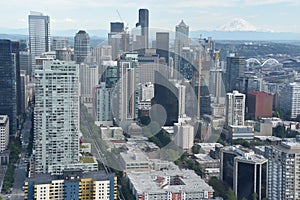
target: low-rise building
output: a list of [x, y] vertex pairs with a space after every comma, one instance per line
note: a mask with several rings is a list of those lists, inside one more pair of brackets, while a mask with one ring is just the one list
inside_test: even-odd
[[139, 171], [148, 171], [150, 170], [149, 161], [148, 157], [141, 151], [139, 150], [135, 151], [133, 151], [121, 152], [120, 155], [121, 161], [120, 159], [122, 169], [126, 172]]
[[240, 126], [230, 125], [229, 128], [230, 139], [233, 140], [237, 139], [241, 139], [252, 140], [254, 137], [254, 128], [251, 126]]
[[24, 200], [45, 199], [53, 199], [57, 200], [74, 199], [89, 199], [94, 200], [98, 199], [117, 200], [117, 178], [114, 173], [107, 174], [103, 171], [84, 173], [80, 170], [65, 170], [62, 175], [56, 175], [54, 176], [47, 173], [45, 174], [39, 174], [32, 178], [26, 179], [24, 185]]
[[213, 198], [213, 188], [204, 182], [205, 181], [192, 170], [182, 170], [176, 169], [174, 170], [168, 170], [156, 171], [140, 173], [131, 173], [127, 174], [129, 182], [130, 187], [136, 200], [159, 200], [186, 200], [190, 199], [197, 200], [209, 199]]

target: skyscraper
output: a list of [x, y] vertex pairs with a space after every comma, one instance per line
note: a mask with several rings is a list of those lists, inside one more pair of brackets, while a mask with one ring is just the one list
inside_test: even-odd
[[10, 130], [10, 134], [15, 134], [17, 127], [17, 87], [16, 70], [17, 72], [16, 65], [16, 54], [13, 53], [13, 43], [9, 40], [0, 40], [0, 115], [8, 115], [10, 122], [9, 128]]
[[289, 83], [285, 85], [280, 94], [280, 108], [285, 112], [290, 113], [290, 117], [295, 119], [300, 113], [300, 83], [298, 82], [292, 82], [294, 83]]
[[35, 128], [34, 133], [35, 165], [36, 173], [48, 173], [59, 174], [70, 165], [79, 161], [79, 126], [80, 122], [79, 117], [79, 66], [73, 62], [67, 62], [54, 60], [52, 61], [45, 61], [42, 69], [35, 70], [35, 107], [34, 114], [35, 118], [34, 125]]
[[81, 102], [84, 103], [92, 103], [93, 101], [93, 95], [94, 87], [98, 85], [99, 81], [99, 68], [97, 64], [95, 63], [81, 63], [79, 69], [80, 67], [80, 71], [79, 73], [80, 77], [81, 93]]
[[183, 47], [189, 47], [189, 38], [188, 40], [189, 34], [189, 26], [186, 25], [183, 20], [182, 20], [179, 25], [178, 24], [175, 28], [175, 40], [174, 44], [175, 56], [175, 65], [174, 67], [177, 72], [181, 72], [181, 63], [183, 55]]
[[42, 53], [47, 52], [50, 50], [50, 17], [46, 16], [39, 12], [30, 12], [29, 19], [28, 17], [29, 27], [29, 42], [31, 54], [31, 65], [33, 70], [34, 70], [36, 65], [35, 62], [35, 56], [40, 56]]
[[225, 84], [226, 88], [226, 92], [231, 92], [232, 90], [236, 90], [238, 89], [237, 84], [238, 83], [237, 79], [242, 76], [244, 75], [245, 59], [245, 57], [243, 57], [233, 53], [234, 54], [230, 54], [228, 58], [227, 56], [226, 74], [226, 80]]
[[226, 96], [226, 109], [225, 122], [227, 126], [233, 125], [238, 126], [242, 126], [244, 125], [245, 109], [245, 94], [239, 93], [239, 92], [234, 90], [232, 93], [227, 93]]
[[115, 33], [119, 32], [117, 33], [123, 32], [124, 28], [124, 23], [122, 22], [111, 22], [110, 25], [110, 31], [111, 33]]
[[87, 32], [83, 30], [79, 30], [76, 34], [74, 38], [74, 58], [76, 62], [76, 63], [81, 64], [79, 63], [85, 62], [90, 53], [90, 38]]
[[127, 55], [126, 53], [124, 58], [118, 62], [119, 74], [119, 78], [120, 78], [117, 85], [117, 103], [116, 103], [118, 107], [117, 113], [117, 118], [119, 122], [124, 122], [133, 120], [137, 118], [138, 110], [138, 95], [136, 91], [135, 91], [137, 87], [137, 64], [138, 66], [137, 57], [138, 55], [134, 53], [128, 53]]
[[65, 49], [69, 48], [69, 39], [66, 37], [53, 37], [52, 39], [51, 50], [53, 51]]
[[106, 87], [105, 81], [104, 83], [103, 81], [100, 85], [95, 87], [94, 92], [94, 118], [97, 124], [107, 126], [112, 126], [113, 118], [111, 108], [111, 101], [113, 90], [113, 88]]
[[295, 140], [296, 139], [292, 139], [287, 141], [282, 141], [281, 144], [274, 146], [265, 146], [265, 153], [266, 159], [267, 157], [269, 161], [268, 172], [269, 176], [268, 177], [268, 199], [289, 200], [300, 199], [300, 191], [299, 184], [300, 178], [299, 173], [300, 175], [300, 169], [299, 165], [300, 161], [300, 146], [299, 139]]
[[149, 13], [148, 9], [139, 9], [139, 20], [137, 24], [136, 22], [136, 27], [141, 27], [142, 44], [141, 45], [142, 49], [147, 49], [148, 47], [149, 39]]
[[167, 65], [169, 65], [169, 33], [167, 32], [157, 32], [156, 35], [156, 53], [159, 54], [159, 57], [164, 58]]

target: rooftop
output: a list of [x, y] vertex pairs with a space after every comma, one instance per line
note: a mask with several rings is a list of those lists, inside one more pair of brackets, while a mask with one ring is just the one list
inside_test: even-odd
[[95, 181], [99, 181], [106, 180], [110, 179], [110, 178], [115, 176], [115, 174], [113, 173], [108, 174], [104, 171], [97, 171], [84, 173], [83, 174], [81, 170], [65, 170], [64, 175], [52, 175], [48, 173], [42, 174], [36, 174], [34, 178], [28, 178], [24, 181], [29, 182], [33, 182], [36, 184], [48, 184], [55, 180], [62, 180], [67, 179], [72, 176], [73, 177], [77, 177], [74, 179], [71, 180], [77, 181], [81, 179], [82, 178], [91, 178]]
[[[156, 171], [141, 173], [128, 173], [128, 177], [136, 190], [138, 194], [143, 194], [144, 192], [151, 193], [164, 193], [168, 192], [177, 193], [184, 191], [188, 193], [193, 192], [202, 192], [206, 191], [209, 192], [213, 192], [213, 188], [206, 183], [205, 184], [204, 180], [193, 171], [191, 170], [181, 170], [178, 169], [174, 170], [170, 170]], [[171, 183], [173, 178], [175, 183]]]
[[6, 115], [0, 115], [0, 124], [3, 124], [7, 122], [8, 118], [8, 116]]

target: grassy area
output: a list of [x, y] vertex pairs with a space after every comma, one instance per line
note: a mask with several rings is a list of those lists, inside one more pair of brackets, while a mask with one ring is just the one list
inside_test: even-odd
[[82, 156], [81, 158], [80, 156], [80, 161], [83, 163], [94, 163], [94, 158], [90, 156]]

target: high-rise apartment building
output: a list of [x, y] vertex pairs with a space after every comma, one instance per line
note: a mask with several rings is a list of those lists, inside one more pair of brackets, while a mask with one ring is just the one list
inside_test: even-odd
[[31, 55], [31, 65], [33, 70], [35, 69], [36, 63], [35, 58], [36, 56], [40, 56], [42, 53], [50, 51], [50, 17], [46, 16], [39, 12], [30, 12], [30, 14], [28, 18], [29, 28], [29, 43]]
[[98, 63], [81, 63], [79, 69], [80, 67], [79, 73], [80, 77], [80, 81], [81, 91], [80, 89], [81, 95], [81, 102], [86, 103], [92, 103], [93, 101], [94, 87], [98, 85], [99, 83], [99, 68], [97, 64]]
[[226, 83], [225, 81], [226, 88], [226, 92], [230, 92], [230, 91], [238, 89], [238, 78], [243, 76], [244, 75], [245, 61], [245, 57], [243, 57], [233, 53], [234, 54], [230, 54], [228, 58], [227, 56], [226, 75]]
[[137, 58], [137, 54], [131, 53], [133, 54], [126, 54], [125, 58], [121, 60], [118, 62], [119, 72], [119, 79], [117, 87], [118, 103], [118, 121], [124, 121], [133, 120], [137, 118], [138, 110], [138, 95], [136, 91], [137, 83], [138, 79], [137, 78], [137, 67], [138, 63]]
[[106, 125], [112, 126], [113, 118], [112, 113], [112, 109], [111, 107], [113, 88], [106, 87], [106, 83], [104, 82], [102, 82], [102, 83], [94, 88], [94, 117], [97, 125], [101, 125], [108, 126]]
[[239, 93], [239, 92], [235, 90], [231, 93], [227, 93], [226, 96], [226, 109], [225, 122], [227, 126], [233, 125], [238, 126], [242, 126], [244, 125], [245, 113], [245, 94]]
[[269, 159], [268, 174], [269, 174], [268, 179], [268, 199], [289, 200], [295, 200], [300, 198], [300, 190], [299, 186], [300, 180], [300, 144], [297, 140], [294, 139], [286, 141], [282, 141], [281, 144], [274, 146], [267, 146], [265, 149], [265, 157]]
[[151, 108], [151, 101], [154, 96], [154, 84], [150, 82], [146, 82], [148, 83], [140, 84], [139, 87], [139, 98], [138, 109], [142, 111], [149, 111]]
[[136, 27], [140, 27], [141, 29], [141, 34], [142, 38], [141, 49], [146, 49], [148, 48], [149, 38], [149, 10], [147, 9], [139, 9], [139, 20], [136, 24]]
[[293, 118], [297, 118], [297, 114], [298, 116], [300, 113], [300, 83], [298, 82], [292, 82], [294, 83], [289, 83], [285, 85], [280, 94], [280, 108], [284, 111], [288, 113], [290, 113], [290, 117]]
[[13, 51], [13, 43], [9, 40], [0, 40], [0, 115], [8, 115], [10, 121], [9, 126], [10, 134], [15, 134], [17, 129], [17, 73], [17, 68], [16, 55]]
[[157, 32], [156, 35], [156, 52], [159, 56], [160, 58], [164, 58], [166, 64], [169, 65], [169, 32]]
[[83, 62], [86, 62], [87, 57], [90, 55], [90, 39], [89, 34], [85, 31], [83, 30], [79, 30], [76, 34], [74, 38], [74, 60], [79, 64]]
[[[0, 153], [6, 150], [8, 146], [9, 138], [9, 119], [7, 115], [0, 115]], [[0, 164], [1, 166], [1, 161]]]
[[79, 160], [79, 126], [80, 122], [79, 117], [79, 66], [73, 62], [67, 62], [54, 60], [52, 61], [44, 61], [44, 64], [42, 68], [35, 71], [35, 105], [34, 114], [35, 118], [34, 123], [35, 130], [34, 131], [35, 168], [36, 173], [47, 173], [58, 174], [60, 173], [71, 164], [77, 163]]

